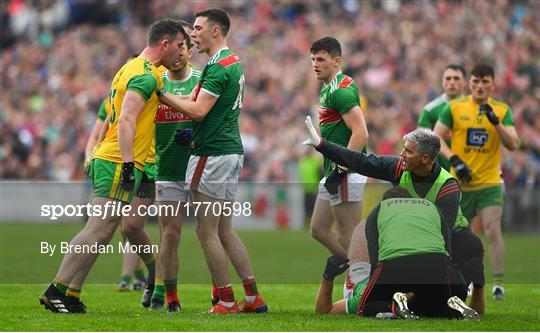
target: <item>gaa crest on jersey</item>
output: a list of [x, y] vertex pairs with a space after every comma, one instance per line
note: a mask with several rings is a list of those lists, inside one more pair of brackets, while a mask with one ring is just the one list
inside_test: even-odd
[[489, 136], [485, 128], [468, 128], [467, 131], [467, 145], [470, 146], [478, 147], [482, 147], [487, 143]]

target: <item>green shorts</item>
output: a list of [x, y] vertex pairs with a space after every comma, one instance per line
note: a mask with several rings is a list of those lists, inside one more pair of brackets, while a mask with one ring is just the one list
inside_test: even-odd
[[156, 167], [156, 163], [146, 163], [144, 168], [144, 172], [142, 178], [142, 180], [136, 192], [136, 196], [140, 198], [146, 198], [155, 199], [155, 189]]
[[368, 275], [367, 277], [355, 285], [355, 286], [352, 297], [348, 298], [346, 301], [346, 313], [349, 314], [357, 314], [358, 309], [364, 290], [369, 282], [370, 278]]
[[[128, 192], [124, 191], [120, 185], [120, 181], [122, 166], [122, 164], [109, 161], [97, 158], [92, 160], [91, 169], [91, 176], [94, 192], [94, 197], [104, 197], [122, 201], [127, 203], [131, 202], [134, 191]], [[142, 172], [135, 168], [134, 172], [135, 174], [135, 188], [139, 187], [142, 177]]]
[[495, 206], [503, 206], [503, 202], [502, 185], [498, 185], [474, 191], [463, 191], [462, 199], [460, 205], [464, 216], [470, 221], [481, 210], [488, 207]]

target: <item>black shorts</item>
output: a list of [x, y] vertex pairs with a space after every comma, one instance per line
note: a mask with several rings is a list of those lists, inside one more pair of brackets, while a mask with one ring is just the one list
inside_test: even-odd
[[472, 282], [476, 288], [484, 287], [485, 281], [483, 260], [484, 256], [484, 250], [483, 245], [478, 236], [474, 234], [471, 230], [464, 228], [462, 229], [454, 230], [451, 238], [452, 254], [453, 260], [464, 279], [467, 286]]

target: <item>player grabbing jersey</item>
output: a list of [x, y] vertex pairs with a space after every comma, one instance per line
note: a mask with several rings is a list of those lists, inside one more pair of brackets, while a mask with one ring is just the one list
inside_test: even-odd
[[[149, 29], [147, 45], [138, 58], [128, 61], [116, 74], [111, 85], [110, 99], [111, 101], [110, 126], [104, 139], [96, 149], [92, 163], [92, 180], [95, 194], [90, 204], [104, 207], [131, 202], [132, 190], [140, 183], [145, 159], [153, 138], [155, 112], [157, 111], [158, 98], [155, 91], [161, 78], [158, 73], [157, 66], [163, 65], [169, 69], [183, 52], [181, 48], [184, 41], [184, 30], [176, 21], [167, 19], [154, 22]], [[99, 254], [91, 251], [66, 252], [54, 281], [40, 297], [40, 303], [53, 312], [70, 313], [85, 313], [87, 308], [79, 301], [82, 285]], [[104, 247], [109, 243], [122, 217], [109, 212], [107, 215], [91, 216], [83, 229], [69, 242], [73, 246], [89, 247], [96, 244]]]
[[[187, 167], [186, 180], [194, 202], [215, 207], [225, 207], [231, 204], [235, 197], [238, 179], [243, 163], [243, 148], [239, 130], [238, 118], [242, 107], [245, 79], [242, 65], [239, 56], [229, 50], [226, 43], [226, 38], [230, 25], [229, 15], [223, 10], [214, 8], [205, 10], [197, 13], [191, 37], [199, 52], [208, 54], [209, 60], [202, 73], [201, 79], [194, 92], [190, 101], [169, 93], [164, 94], [159, 100], [194, 120], [194, 130], [191, 142], [192, 153]], [[232, 216], [222, 209], [204, 211], [200, 209], [196, 212], [198, 236], [220, 301], [210, 310], [211, 313], [266, 312], [268, 308], [259, 294], [246, 247], [232, 228]], [[242, 280], [247, 297], [240, 309], [235, 299], [227, 266], [227, 255]]]

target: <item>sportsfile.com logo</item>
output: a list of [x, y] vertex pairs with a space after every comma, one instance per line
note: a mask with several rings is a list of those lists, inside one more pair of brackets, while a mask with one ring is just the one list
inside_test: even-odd
[[197, 202], [178, 202], [175, 204], [166, 205], [162, 204], [158, 205], [138, 205], [135, 210], [129, 205], [118, 202], [109, 201], [102, 205], [91, 204], [69, 205], [64, 205], [46, 204], [41, 206], [41, 217], [45, 217], [51, 220], [58, 220], [59, 217], [100, 217], [103, 221], [109, 217], [144, 216], [148, 216], [152, 217], [161, 216], [179, 216], [183, 213], [187, 216], [232, 216], [237, 217], [242, 216], [249, 217], [252, 213], [251, 203], [249, 202]]

